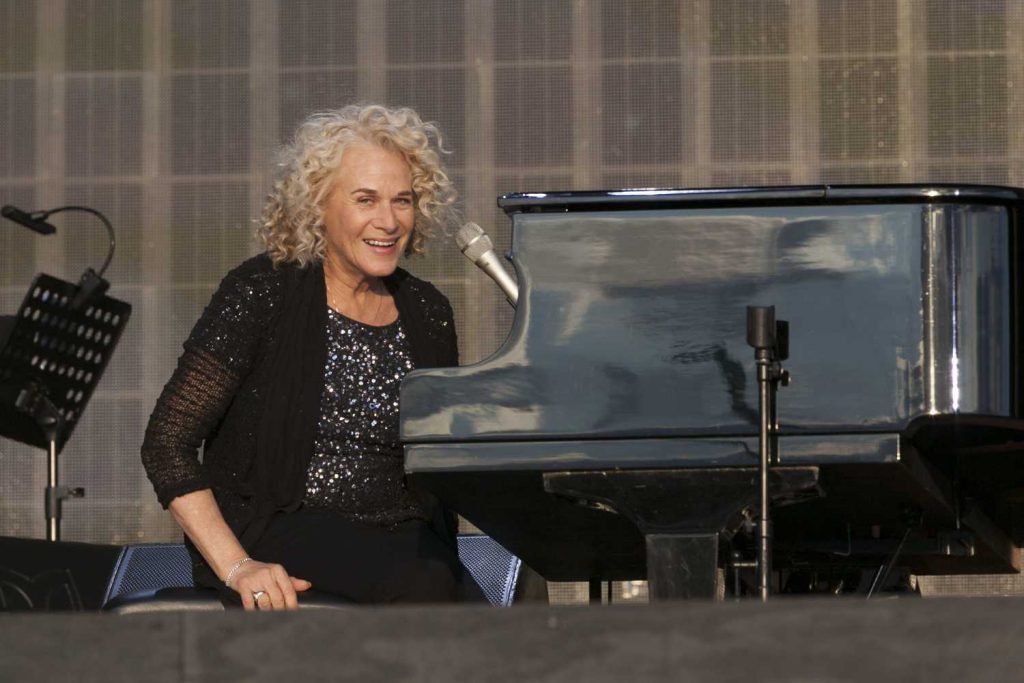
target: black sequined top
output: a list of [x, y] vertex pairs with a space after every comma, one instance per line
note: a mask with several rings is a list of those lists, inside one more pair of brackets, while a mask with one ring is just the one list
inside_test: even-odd
[[[227, 523], [238, 535], [255, 516], [255, 493], [249, 479], [254, 462], [256, 437], [266, 397], [276, 389], [269, 380], [272, 375], [271, 351], [280, 335], [278, 322], [284, 300], [298, 267], [285, 265], [276, 268], [265, 254], [242, 263], [225, 277], [187, 339], [173, 375], [164, 388], [150, 417], [141, 451], [143, 465], [164, 508], [175, 498], [200, 489], [212, 489]], [[450, 366], [459, 363], [451, 306], [446, 298], [432, 286], [400, 269], [386, 281], [398, 309], [415, 367]]]
[[304, 503], [309, 506], [334, 509], [353, 519], [384, 525], [389, 525], [414, 518], [428, 519], [427, 512], [408, 492], [404, 485], [402, 452], [398, 432], [399, 386], [404, 375], [414, 367], [409, 354], [408, 342], [400, 321], [381, 327], [370, 326], [348, 318], [333, 310], [328, 310], [327, 353], [321, 410], [313, 452], [307, 473]]

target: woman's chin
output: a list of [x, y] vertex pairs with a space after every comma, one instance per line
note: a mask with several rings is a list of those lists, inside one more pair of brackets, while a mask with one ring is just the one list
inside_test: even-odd
[[398, 266], [398, 258], [390, 258], [388, 259], [376, 259], [371, 263], [363, 264], [361, 270], [365, 277], [380, 278], [388, 277], [393, 274]]

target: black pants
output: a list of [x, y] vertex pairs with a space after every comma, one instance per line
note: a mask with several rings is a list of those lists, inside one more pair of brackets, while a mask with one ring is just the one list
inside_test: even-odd
[[282, 564], [290, 576], [311, 581], [313, 590], [333, 594], [356, 603], [437, 602], [455, 601], [459, 577], [462, 571], [455, 549], [441, 538], [427, 522], [407, 521], [391, 529], [350, 521], [329, 510], [302, 508], [296, 512], [275, 517], [264, 534], [252, 549], [251, 556], [257, 560]]

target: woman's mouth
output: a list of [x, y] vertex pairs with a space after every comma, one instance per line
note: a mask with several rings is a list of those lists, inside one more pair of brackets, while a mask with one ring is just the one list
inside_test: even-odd
[[390, 248], [397, 244], [398, 239], [390, 240], [384, 240], [364, 239], [363, 241], [367, 244], [372, 247], [379, 248]]

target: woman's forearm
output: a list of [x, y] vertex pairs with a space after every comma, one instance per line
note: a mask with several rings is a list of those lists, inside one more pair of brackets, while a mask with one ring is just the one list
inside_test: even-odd
[[235, 535], [225, 521], [210, 489], [203, 489], [180, 496], [172, 500], [169, 507], [174, 518], [194, 544], [218, 577], [223, 581], [232, 567], [248, 555]]

